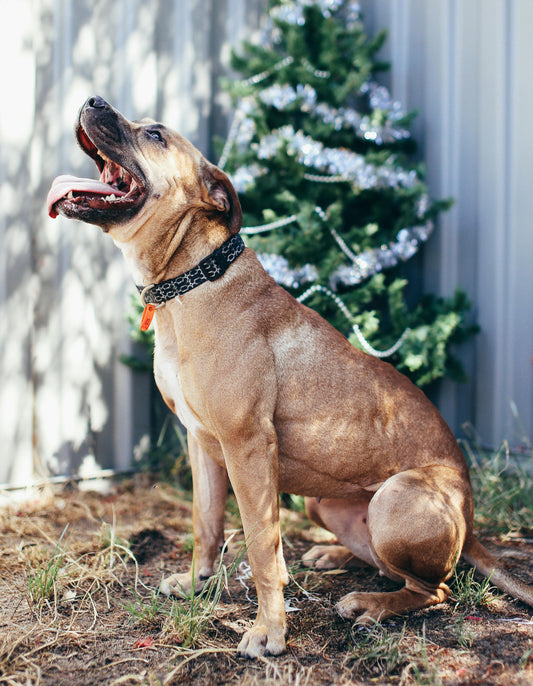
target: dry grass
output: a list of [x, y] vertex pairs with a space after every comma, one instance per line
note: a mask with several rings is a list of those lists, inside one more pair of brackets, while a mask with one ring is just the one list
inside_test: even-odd
[[[107, 497], [70, 490], [43, 492], [32, 502], [2, 511], [0, 547], [0, 685], [114, 684], [168, 685], [177, 683], [316, 686], [324, 684], [529, 684], [533, 682], [532, 626], [528, 609], [504, 597], [489, 598], [484, 587], [463, 569], [458, 576], [455, 601], [362, 631], [336, 616], [332, 605], [344, 593], [355, 588], [388, 590], [395, 586], [369, 569], [320, 573], [302, 567], [298, 560], [311, 543], [304, 539], [321, 538], [320, 531], [308, 527], [301, 514], [283, 512], [285, 552], [293, 579], [286, 592], [289, 611], [288, 653], [282, 657], [251, 661], [238, 659], [235, 650], [240, 636], [251, 624], [255, 612], [253, 583], [239, 566], [234, 574], [230, 564], [243, 548], [237, 532], [209, 590], [189, 600], [168, 599], [156, 593], [161, 577], [189, 565], [191, 523], [189, 498], [166, 486], [130, 483], [115, 486]], [[516, 538], [511, 542], [488, 541], [497, 552], [504, 553], [512, 571], [531, 582], [530, 565], [533, 554], [533, 541]], [[226, 528], [234, 532], [238, 522], [231, 506]]]

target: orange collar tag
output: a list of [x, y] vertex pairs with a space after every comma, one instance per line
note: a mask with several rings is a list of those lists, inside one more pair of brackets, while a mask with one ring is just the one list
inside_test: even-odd
[[154, 304], [149, 303], [145, 305], [141, 319], [140, 330], [144, 332], [148, 330], [152, 321], [156, 307]]

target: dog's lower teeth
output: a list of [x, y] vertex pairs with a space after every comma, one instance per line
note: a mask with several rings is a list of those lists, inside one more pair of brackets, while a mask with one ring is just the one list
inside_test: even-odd
[[105, 161], [103, 162], [110, 162], [111, 160], [103, 153], [99, 150], [97, 150], [97, 154]]
[[113, 194], [110, 195], [105, 197], [106, 201], [112, 201], [116, 200], [116, 196]]

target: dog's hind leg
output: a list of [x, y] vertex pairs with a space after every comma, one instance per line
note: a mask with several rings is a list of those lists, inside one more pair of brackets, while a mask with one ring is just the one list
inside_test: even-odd
[[434, 465], [402, 472], [389, 478], [373, 496], [368, 509], [368, 528], [370, 539], [370, 549], [375, 562], [382, 572], [392, 578], [401, 579], [406, 583], [401, 590], [385, 593], [351, 593], [342, 598], [337, 605], [338, 613], [347, 618], [359, 616], [358, 622], [363, 624], [381, 620], [391, 616], [443, 602], [451, 594], [446, 584], [461, 553], [465, 539], [471, 528], [472, 506], [470, 487], [459, 470], [447, 466]]
[[167, 595], [188, 596], [193, 588], [195, 592], [202, 590], [206, 580], [213, 574], [215, 563], [224, 544], [224, 513], [228, 490], [228, 478], [226, 469], [215, 462], [192, 436], [188, 433], [188, 444], [193, 480], [193, 521], [194, 547], [192, 567], [188, 572], [173, 574], [162, 581], [160, 588], [161, 592]]
[[353, 567], [365, 564], [376, 566], [369, 547], [369, 536], [367, 523], [368, 513], [368, 505], [372, 495], [362, 492], [360, 496], [352, 499], [310, 498], [305, 499], [306, 512], [310, 520], [319, 526], [333, 533], [341, 545], [315, 545], [303, 555], [302, 561], [305, 566], [323, 570], [328, 569]]

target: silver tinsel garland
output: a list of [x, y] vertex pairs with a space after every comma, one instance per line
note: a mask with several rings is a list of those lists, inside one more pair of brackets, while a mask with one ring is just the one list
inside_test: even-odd
[[[381, 116], [362, 115], [352, 108], [335, 108], [319, 102], [316, 90], [308, 84], [274, 84], [257, 92], [256, 86], [280, 70], [294, 63], [293, 56], [286, 56], [271, 68], [242, 81], [241, 86], [251, 90], [237, 105], [232, 125], [219, 162], [223, 169], [234, 146], [241, 152], [253, 147], [259, 161], [273, 158], [282, 146], [304, 166], [321, 174], [307, 173], [303, 177], [312, 182], [349, 182], [357, 190], [383, 187], [412, 188], [421, 181], [416, 172], [399, 166], [394, 155], [390, 155], [385, 164], [378, 166], [367, 163], [364, 157], [346, 149], [329, 148], [287, 124], [252, 144], [256, 131], [254, 112], [262, 103], [283, 111], [298, 103], [300, 110], [320, 119], [338, 131], [344, 128], [351, 128], [357, 137], [373, 142], [376, 146], [409, 138], [410, 134], [400, 123], [406, 116], [399, 102], [393, 100], [387, 88], [370, 79], [361, 86], [359, 94], [367, 97], [371, 109]], [[428, 238], [433, 230], [433, 222], [425, 221], [419, 225], [400, 229], [394, 242], [355, 254], [333, 227], [328, 226], [332, 236], [348, 259], [350, 264], [341, 266], [330, 276], [329, 288], [317, 283], [319, 273], [311, 263], [292, 269], [285, 258], [279, 255], [262, 253], [257, 255], [265, 269], [281, 285], [292, 288], [315, 283], [299, 299], [303, 301], [313, 292], [320, 291], [333, 299], [348, 318], [363, 348], [375, 356], [386, 357], [397, 351], [408, 333], [407, 329], [397, 343], [387, 351], [377, 351], [369, 346], [344, 304], [334, 292], [338, 287], [356, 285], [371, 276], [411, 258]], [[266, 45], [271, 39], [275, 44], [278, 30], [272, 20], [302, 26], [305, 22], [304, 8], [314, 5], [318, 7], [326, 19], [338, 13], [349, 28], [361, 20], [359, 3], [346, 0], [287, 0], [271, 10], [262, 42]], [[238, 193], [244, 193], [254, 185], [257, 178], [267, 172], [267, 168], [257, 162], [240, 167], [230, 175]], [[298, 216], [294, 215], [260, 226], [243, 228], [242, 233], [249, 235], [274, 230], [298, 221]], [[417, 216], [423, 220], [430, 204], [428, 196], [424, 194], [417, 200]], [[330, 72], [316, 69], [305, 60], [301, 63], [315, 78], [331, 78]], [[327, 225], [328, 219], [324, 211], [317, 207], [316, 212]]]
[[[421, 225], [400, 229], [394, 242], [364, 251], [357, 255], [351, 251], [344, 241], [332, 227], [327, 227], [342, 251], [350, 261], [350, 265], [342, 265], [330, 275], [329, 287], [335, 292], [339, 286], [355, 286], [371, 276], [408, 260], [416, 253], [423, 242], [427, 241], [433, 230], [433, 223], [428, 221]], [[294, 269], [290, 268], [287, 260], [279, 255], [262, 253], [257, 256], [266, 270], [278, 283], [291, 288], [297, 288], [306, 283], [314, 283], [318, 278], [318, 273], [313, 265], [307, 264]], [[258, 227], [243, 227], [242, 233], [249, 235], [276, 229], [298, 221], [297, 215]], [[324, 222], [328, 223], [327, 217], [323, 210], [317, 207], [316, 211]], [[418, 207], [421, 211], [429, 199], [423, 195]]]
[[410, 328], [406, 328], [395, 344], [386, 350], [380, 351], [371, 346], [363, 334], [360, 328], [349, 311], [345, 304], [338, 295], [321, 285], [313, 285], [296, 299], [301, 303], [305, 302], [313, 293], [319, 292], [332, 299], [351, 325], [354, 333], [362, 348], [368, 353], [376, 357], [385, 358], [392, 356], [398, 351], [410, 332]]
[[[392, 99], [387, 89], [373, 81], [369, 80], [363, 84], [359, 92], [368, 95], [372, 108], [386, 114], [385, 123], [378, 123], [373, 116], [360, 114], [352, 108], [334, 108], [324, 103], [317, 103], [317, 94], [315, 89], [308, 85], [297, 84], [296, 89], [289, 85], [275, 84], [256, 93], [245, 97], [238, 103], [230, 130], [219, 163], [220, 168], [224, 168], [232, 148], [235, 144], [241, 153], [249, 146], [256, 132], [256, 128], [253, 114], [258, 105], [258, 101], [283, 111], [298, 101], [300, 110], [320, 119], [337, 130], [344, 128], [351, 128], [357, 137], [373, 142], [377, 145], [410, 138], [410, 131], [395, 123], [406, 116], [398, 102]], [[244, 83], [257, 83], [271, 75], [273, 70], [249, 78]], [[249, 177], [249, 184], [253, 183], [253, 177]], [[288, 60], [283, 60], [284, 65]]]
[[[391, 154], [385, 164], [378, 166], [367, 163], [364, 156], [342, 148], [330, 148], [304, 134], [301, 130], [296, 132], [291, 124], [284, 126], [261, 138], [259, 142], [251, 145], [260, 161], [274, 158], [282, 146], [286, 146], [287, 153], [296, 157], [301, 164], [309, 168], [322, 173], [323, 177], [312, 175], [305, 177], [312, 181], [326, 182], [332, 180], [336, 182], [341, 180], [349, 182], [358, 190], [386, 187], [400, 188], [412, 188], [420, 181], [415, 170], [407, 170], [397, 165], [395, 156]], [[237, 192], [244, 192], [253, 186], [256, 178], [267, 171], [258, 164], [239, 168], [231, 176]], [[334, 180], [327, 177], [333, 176]]]
[[339, 285], [355, 285], [369, 277], [384, 270], [397, 266], [400, 262], [404, 262], [411, 258], [416, 253], [423, 242], [427, 241], [433, 230], [433, 223], [429, 221], [424, 225], [406, 228], [398, 232], [396, 241], [364, 252], [356, 256], [350, 265], [342, 265], [330, 276], [330, 286], [335, 291]]
[[320, 10], [325, 18], [330, 18], [332, 15], [342, 11], [344, 21], [349, 25], [351, 25], [360, 19], [360, 6], [359, 2], [340, 0], [286, 0], [279, 6], [275, 7], [270, 11], [270, 15], [273, 19], [294, 25], [305, 25], [304, 7], [317, 6]]
[[301, 267], [294, 269], [289, 268], [288, 261], [280, 255], [263, 253], [258, 253], [257, 256], [262, 265], [269, 274], [274, 278], [277, 283], [289, 288], [298, 288], [303, 284], [315, 282], [318, 278], [318, 274], [316, 268], [312, 265], [306, 264]]
[[[386, 114], [386, 119], [384, 124], [377, 123], [373, 117], [368, 115], [362, 115], [352, 108], [334, 108], [325, 103], [317, 103], [317, 91], [308, 84], [299, 84], [294, 88], [288, 84], [275, 84], [259, 92], [257, 96], [260, 101], [277, 109], [282, 112], [295, 103], [298, 103], [300, 110], [306, 112], [332, 126], [337, 132], [343, 128], [352, 128], [356, 136], [371, 141], [379, 145], [409, 138], [411, 133], [405, 128], [394, 124], [407, 116], [397, 101], [393, 101], [387, 89], [373, 81], [369, 80], [364, 83], [359, 92], [368, 96], [371, 108]], [[243, 131], [243, 139], [247, 135]]]

